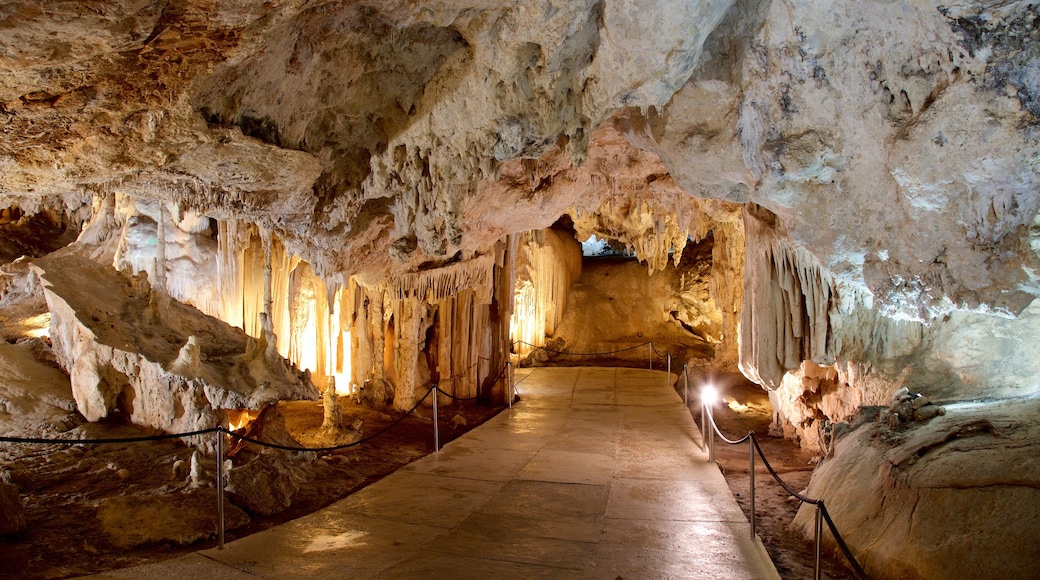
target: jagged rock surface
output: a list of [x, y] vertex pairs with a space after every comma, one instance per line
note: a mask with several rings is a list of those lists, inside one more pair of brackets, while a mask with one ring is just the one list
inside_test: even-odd
[[[319, 393], [299, 371], [292, 369], [280, 358], [272, 360], [263, 354], [246, 357], [247, 336], [191, 308], [175, 302], [162, 306], [145, 280], [138, 279], [134, 282], [88, 260], [69, 254], [38, 260], [33, 266], [41, 277], [52, 318], [50, 331], [58, 361], [69, 373], [78, 410], [91, 422], [117, 412], [137, 424], [171, 432], [187, 432], [219, 425], [224, 409], [257, 409], [283, 399], [317, 399]], [[189, 336], [195, 336], [206, 360], [196, 360], [197, 377], [177, 374], [171, 367]]]
[[21, 501], [17, 486], [7, 481], [0, 477], [0, 535], [11, 534], [19, 532], [26, 528], [27, 523]]
[[231, 469], [228, 473], [228, 484], [227, 491], [232, 502], [251, 513], [263, 515], [270, 515], [282, 511], [291, 505], [293, 497], [299, 489], [300, 476], [294, 468], [291, 460], [284, 457], [282, 453], [274, 450], [267, 450], [241, 466]]

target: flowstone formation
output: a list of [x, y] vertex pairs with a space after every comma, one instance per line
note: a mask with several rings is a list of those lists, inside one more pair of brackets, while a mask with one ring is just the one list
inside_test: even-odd
[[[146, 277], [161, 293], [239, 328], [254, 339], [254, 361], [283, 355], [309, 371], [318, 388], [334, 382], [399, 409], [409, 409], [432, 382], [453, 396], [505, 398], [499, 375], [518, 340], [540, 345], [561, 324], [576, 273], [571, 249], [544, 231], [566, 215], [578, 236], [598, 235], [629, 247], [651, 274], [680, 262], [688, 243], [713, 239], [707, 290], [719, 328], [714, 364], [739, 370], [769, 391], [779, 430], [827, 458], [812, 485], [842, 496], [830, 463], [863, 451], [868, 443], [841, 437], [864, 407], [883, 406], [903, 387], [951, 410], [967, 400], [1029, 402], [1040, 396], [1040, 361], [1031, 347], [1040, 331], [1040, 218], [1040, 29], [1035, 1], [870, 2], [695, 0], [344, 2], [190, 0], [38, 3], [14, 0], [0, 9], [0, 206], [60, 227], [84, 225], [77, 245], [95, 263]], [[912, 534], [898, 550], [881, 550], [865, 535], [851, 542], [873, 566], [928, 578], [933, 572], [906, 564], [923, 550], [954, 551], [995, 566], [981, 575], [1013, 576], [1018, 555], [996, 560], [968, 545], [937, 545], [934, 534]], [[206, 375], [207, 341], [195, 330], [178, 334], [154, 360]], [[909, 493], [864, 506], [846, 526], [915, 511]], [[993, 521], [1028, 521], [1035, 512], [995, 500]], [[896, 483], [897, 471], [879, 470], [871, 489], [877, 497]], [[63, 345], [68, 368], [98, 369], [87, 354], [79, 360]], [[93, 416], [140, 402], [85, 404]], [[926, 473], [939, 446], [926, 446], [915, 469]], [[103, 355], [135, 361], [133, 349], [122, 343]], [[72, 312], [62, 312], [55, 327], [74, 337]], [[1030, 430], [1034, 416], [1000, 433]], [[883, 437], [870, 443], [883, 451], [899, 444]], [[962, 508], [949, 503], [950, 522]]]

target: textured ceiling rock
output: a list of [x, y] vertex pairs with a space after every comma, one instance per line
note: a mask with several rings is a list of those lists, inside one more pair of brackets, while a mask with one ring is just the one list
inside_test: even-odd
[[[732, 11], [707, 43], [711, 58], [647, 127], [633, 126], [630, 133], [655, 144], [677, 181], [689, 192], [739, 201], [754, 201], [775, 213], [792, 243], [807, 249], [841, 280], [871, 291], [879, 307], [891, 315], [926, 321], [957, 308], [1016, 314], [1036, 295], [1036, 256], [1025, 243], [1040, 200], [1036, 118], [1032, 99], [1037, 79], [1026, 73], [1040, 62], [1036, 41], [1012, 41], [994, 32], [1003, 24], [986, 10], [965, 8], [981, 32], [968, 39], [964, 24], [925, 2], [903, 3], [898, 11], [885, 3], [800, 2], [750, 3]], [[999, 7], [1026, 39], [1036, 34], [1028, 3], [1020, 2]], [[1001, 76], [1002, 66], [1017, 73]]]
[[[113, 191], [174, 201], [216, 218], [237, 215], [269, 227], [322, 274], [366, 271], [380, 275], [449, 261], [456, 253], [487, 253], [491, 235], [550, 225], [576, 199], [602, 194], [580, 185], [541, 203], [545, 187], [513, 189], [516, 183], [552, 181], [598, 155], [592, 135], [608, 120], [632, 143], [655, 154], [679, 189], [694, 196], [758, 204], [777, 215], [779, 233], [809, 252], [840, 282], [864, 291], [889, 316], [928, 321], [957, 309], [1016, 316], [1037, 294], [1034, 218], [1040, 205], [1039, 52], [1034, 6], [1028, 2], [934, 4], [926, 1], [841, 4], [817, 1], [491, 2], [368, 2], [127, 1], [117, 2], [6, 3], [0, 37], [0, 194], [7, 200], [46, 195], [74, 208], [92, 191]], [[521, 220], [499, 214], [515, 200], [539, 210]]]
[[[8, 25], [0, 34], [5, 69], [2, 96], [5, 138], [0, 156], [4, 196], [64, 195], [90, 188], [169, 199], [217, 217], [234, 213], [255, 219], [277, 231], [321, 272], [341, 271], [374, 250], [405, 265], [385, 264], [384, 268], [402, 269], [469, 247], [460, 219], [465, 203], [497, 176], [502, 163], [518, 158], [537, 158], [555, 146], [576, 161], [583, 161], [591, 132], [618, 106], [662, 107], [701, 60], [704, 41], [732, 3], [660, 1], [650, 5], [633, 2], [368, 3], [322, 2], [127, 2], [96, 5], [67, 2], [41, 7], [23, 2], [7, 6]], [[382, 216], [393, 216], [392, 230]]]

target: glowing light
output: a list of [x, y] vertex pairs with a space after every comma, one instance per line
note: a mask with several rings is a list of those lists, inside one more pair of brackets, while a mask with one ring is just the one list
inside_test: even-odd
[[51, 319], [51, 312], [41, 314], [24, 319], [21, 323], [25, 327], [24, 335], [31, 337], [45, 337], [49, 336], [49, 327]]
[[731, 397], [725, 396], [727, 397], [722, 397], [724, 401], [731, 410], [737, 412], [744, 412], [748, 410], [748, 406], [741, 403]]
[[703, 387], [701, 391], [701, 400], [703, 405], [712, 406], [718, 399], [718, 395], [717, 391], [714, 386], [709, 384]]
[[304, 553], [319, 552], [343, 549], [349, 547], [356, 547], [365, 546], [366, 542], [360, 540], [369, 534], [367, 532], [351, 530], [337, 535], [330, 535], [322, 534], [314, 537], [304, 551]]
[[228, 423], [230, 431], [237, 431], [246, 427], [259, 416], [261, 410], [243, 410], [239, 411], [235, 410], [227, 410]]
[[514, 345], [515, 352], [523, 356], [544, 343], [544, 313], [539, 318], [539, 297], [533, 284], [529, 281], [524, 281], [516, 285], [514, 296], [514, 310], [510, 322], [510, 335]]

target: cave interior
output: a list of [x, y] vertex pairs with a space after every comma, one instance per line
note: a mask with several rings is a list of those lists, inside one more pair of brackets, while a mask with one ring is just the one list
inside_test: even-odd
[[[838, 526], [872, 578], [1035, 577], [1040, 546], [1040, 357], [1034, 356], [1040, 316], [1040, 23], [1035, 2], [926, 2], [837, 4], [818, 0], [534, 2], [136, 1], [37, 3], [13, 0], [0, 13], [0, 329], [1, 333], [0, 436], [54, 437], [109, 423], [168, 434], [264, 424], [273, 438], [317, 445], [357, 441], [362, 428], [340, 422], [340, 401], [389, 414], [430, 407], [427, 390], [436, 384], [444, 405], [471, 398], [496, 409], [511, 403], [508, 370], [527, 366], [619, 366], [671, 370], [674, 384], [725, 376], [753, 389], [768, 408], [769, 432], [814, 458], [806, 494], [826, 498]], [[284, 426], [304, 407], [318, 423], [305, 435]], [[790, 529], [811, 538], [814, 514], [803, 507]], [[0, 489], [18, 504], [16, 475], [0, 469]], [[12, 510], [0, 531], [13, 539], [27, 525]], [[0, 444], [12, 466], [25, 452]], [[235, 469], [262, 455], [245, 449]], [[186, 437], [202, 456], [215, 449]]]

